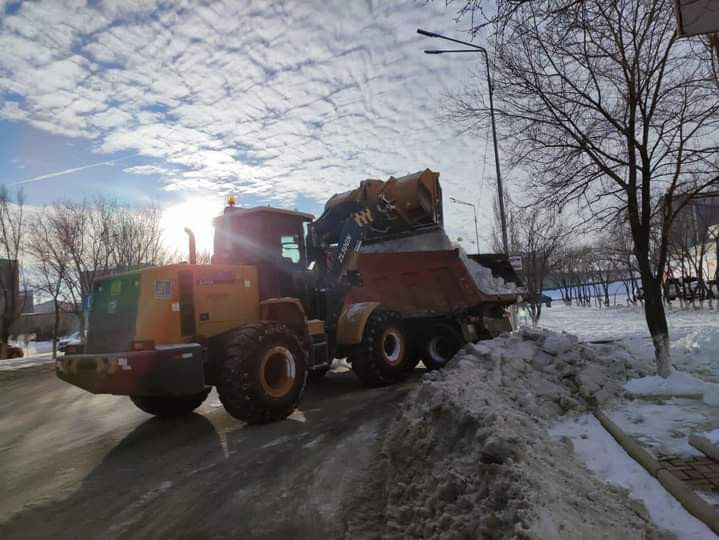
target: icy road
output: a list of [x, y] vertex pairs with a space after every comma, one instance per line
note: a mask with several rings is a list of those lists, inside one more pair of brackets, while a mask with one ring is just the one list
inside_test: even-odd
[[126, 397], [93, 396], [56, 379], [53, 371], [46, 367], [0, 375], [0, 539], [75, 538], [326, 538], [343, 536], [345, 509], [341, 508], [342, 495], [366, 469], [380, 439], [378, 435], [388, 424], [413, 381], [395, 387], [371, 390], [363, 389], [351, 372], [328, 374], [324, 380], [309, 386], [301, 408], [287, 420], [267, 426], [250, 428], [226, 414], [214, 391], [195, 415], [170, 421], [151, 417], [136, 409]]

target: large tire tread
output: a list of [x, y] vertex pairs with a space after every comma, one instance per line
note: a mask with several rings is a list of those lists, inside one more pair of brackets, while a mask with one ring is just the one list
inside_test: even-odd
[[348, 356], [352, 365], [352, 369], [363, 384], [369, 387], [379, 387], [394, 384], [403, 379], [407, 371], [406, 363], [408, 359], [407, 343], [408, 337], [404, 331], [404, 353], [405, 358], [401, 365], [396, 367], [388, 365], [382, 361], [381, 352], [377, 349], [380, 347], [379, 338], [388, 326], [396, 326], [403, 330], [402, 319], [399, 313], [391, 311], [381, 310], [372, 313], [366, 323], [361, 343], [353, 347]]
[[[259, 322], [247, 324], [228, 333], [225, 341], [224, 362], [219, 376], [218, 393], [224, 408], [233, 416], [250, 424], [264, 424], [284, 419], [294, 411], [302, 398], [307, 379], [306, 356], [300, 341], [284, 324], [277, 322]], [[291, 391], [283, 398], [272, 398], [265, 394], [258, 379], [258, 364], [261, 354], [270, 345], [279, 345], [288, 348], [295, 359], [296, 381]]]

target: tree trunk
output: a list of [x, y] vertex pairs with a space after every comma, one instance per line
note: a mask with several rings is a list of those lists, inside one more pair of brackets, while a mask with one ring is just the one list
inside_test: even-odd
[[658, 375], [665, 378], [669, 376], [671, 372], [671, 359], [669, 345], [668, 327], [659, 284], [656, 278], [649, 272], [642, 271], [642, 280], [644, 287], [645, 296], [644, 306], [646, 319], [655, 350], [657, 371]]
[[60, 321], [59, 304], [55, 298], [54, 305], [55, 310], [54, 317], [53, 325], [52, 346], [52, 358], [55, 359], [57, 358], [57, 346], [58, 336]]
[[9, 323], [6, 317], [2, 317], [2, 328], [0, 332], [0, 338], [1, 342], [0, 347], [0, 359], [7, 359], [9, 355], [9, 336], [10, 332]]

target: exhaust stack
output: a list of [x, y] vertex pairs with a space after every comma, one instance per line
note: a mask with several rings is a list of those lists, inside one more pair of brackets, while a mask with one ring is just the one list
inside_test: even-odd
[[196, 242], [194, 233], [188, 226], [183, 230], [188, 234], [189, 240], [189, 264], [195, 265], [197, 260], [196, 253]]

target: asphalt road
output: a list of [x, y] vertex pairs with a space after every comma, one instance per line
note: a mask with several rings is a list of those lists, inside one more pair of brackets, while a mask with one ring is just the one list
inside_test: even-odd
[[380, 444], [378, 435], [386, 428], [406, 392], [416, 383], [417, 374], [398, 387], [368, 390], [361, 387], [351, 372], [332, 373], [308, 388], [300, 409], [284, 422], [252, 428], [226, 414], [214, 391], [196, 414], [178, 419], [156, 419], [136, 409], [126, 397], [94, 396], [62, 382], [48, 368], [23, 371], [0, 379], [0, 539], [72, 538], [343, 538], [348, 508], [343, 508], [344, 497], [367, 473]]

